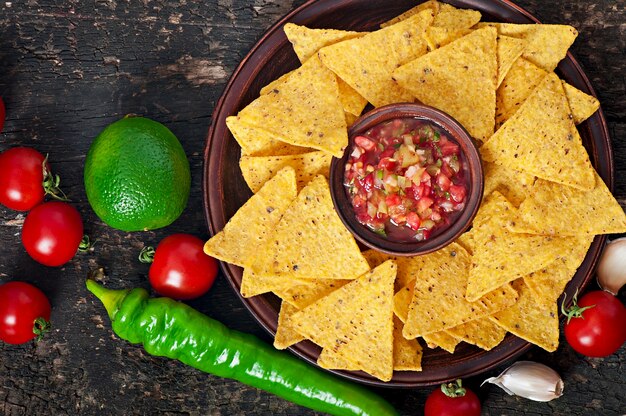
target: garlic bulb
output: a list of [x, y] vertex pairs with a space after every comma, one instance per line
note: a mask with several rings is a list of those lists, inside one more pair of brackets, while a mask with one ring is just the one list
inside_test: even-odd
[[621, 238], [612, 241], [607, 244], [600, 260], [597, 271], [597, 280], [600, 287], [604, 290], [616, 295], [624, 284], [626, 284], [626, 238]]
[[488, 382], [497, 385], [510, 395], [515, 395], [536, 401], [547, 402], [559, 397], [563, 394], [564, 384], [559, 375], [552, 369], [542, 364], [530, 361], [520, 361], [515, 363], [504, 371], [497, 377], [493, 377], [486, 380], [481, 384]]

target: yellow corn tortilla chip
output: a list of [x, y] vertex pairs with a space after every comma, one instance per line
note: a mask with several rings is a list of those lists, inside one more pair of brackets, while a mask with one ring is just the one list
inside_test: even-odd
[[440, 3], [440, 8], [438, 13], [436, 14], [432, 24], [433, 27], [442, 27], [454, 29], [464, 29], [472, 27], [480, 21], [481, 13], [476, 10], [456, 8], [446, 3]]
[[357, 120], [358, 116], [354, 115], [350, 113], [346, 112], [345, 114], [346, 120], [346, 124], [349, 129], [356, 120]]
[[303, 63], [316, 53], [323, 47], [350, 39], [364, 36], [366, 33], [361, 32], [327, 29], [313, 29], [291, 23], [287, 23], [284, 27], [284, 31], [301, 63]]
[[340, 370], [354, 371], [361, 370], [357, 364], [345, 359], [340, 355], [334, 352], [331, 349], [323, 348], [317, 360], [317, 364], [322, 368]]
[[291, 73], [280, 86], [259, 97], [238, 113], [239, 118], [249, 125], [261, 128], [276, 135], [280, 140], [297, 146], [308, 147], [325, 151], [337, 157], [341, 157], [348, 142], [344, 111], [340, 101], [336, 77], [320, 61], [317, 56], [313, 56], [300, 67]]
[[559, 62], [565, 57], [569, 48], [577, 37], [578, 33], [574, 27], [566, 25], [538, 24], [483, 23], [476, 24], [477, 28], [489, 26], [498, 28], [498, 34], [524, 39], [526, 42], [526, 46], [522, 56], [533, 63], [546, 71], [550, 72], [554, 70]]
[[393, 369], [393, 285], [397, 268], [393, 261], [388, 261], [363, 275], [295, 314], [293, 320], [297, 331], [323, 348], [328, 349], [356, 365], [368, 373], [384, 381], [391, 380]]
[[444, 331], [441, 331], [423, 335], [423, 338], [426, 342], [429, 348], [433, 349], [438, 347], [452, 354], [455, 352], [455, 348], [460, 342], [460, 340], [450, 335]]
[[406, 321], [408, 316], [409, 306], [413, 297], [414, 291], [414, 281], [411, 282], [396, 292], [394, 296], [394, 313], [404, 324]]
[[588, 118], [597, 111], [600, 105], [599, 101], [594, 97], [585, 93], [563, 81], [563, 86], [574, 120], [574, 124], [579, 124]]
[[367, 104], [367, 100], [363, 97], [360, 94], [344, 81], [341, 78], [337, 77], [339, 96], [340, 101], [346, 113], [356, 116], [360, 115]]
[[474, 301], [499, 288], [503, 285], [547, 266], [555, 260], [562, 252], [575, 243], [575, 239], [542, 236], [526, 234], [517, 234], [509, 231], [503, 224], [508, 222], [515, 214], [515, 208], [501, 195], [497, 198], [492, 198], [483, 205], [494, 204], [498, 207], [495, 211], [499, 214], [491, 220], [478, 225], [473, 228], [476, 243], [468, 278], [466, 297], [467, 301]]
[[[207, 241], [204, 246], [204, 252], [209, 255], [235, 265], [244, 266], [248, 260], [256, 255], [259, 246], [264, 244], [285, 211], [297, 195], [295, 175], [293, 168], [287, 167], [277, 172], [275, 176], [270, 180], [235, 213], [222, 230]], [[248, 236], [242, 239], [242, 235]]]
[[453, 243], [444, 248], [432, 253], [419, 257], [424, 258], [424, 267], [420, 275], [414, 282], [414, 291], [403, 331], [404, 338], [410, 339], [451, 328], [469, 321], [491, 314], [508, 306], [516, 301], [516, 294], [510, 287], [504, 286], [486, 295], [481, 299], [475, 302], [468, 302], [465, 298], [466, 286], [471, 260], [470, 256], [459, 244]]
[[399, 371], [421, 371], [422, 369], [421, 363], [422, 359], [422, 348], [417, 340], [407, 340], [402, 336], [403, 324], [401, 320], [395, 315], [393, 318], [394, 327], [393, 332], [393, 369]]
[[284, 74], [278, 78], [261, 88], [260, 93], [260, 95], [264, 95], [269, 93], [273, 91], [274, 90], [279, 90], [284, 82], [288, 79], [294, 74], [296, 70], [292, 70]]
[[502, 35], [499, 35], [497, 39], [498, 74], [497, 86], [499, 87], [514, 63], [521, 55], [525, 46], [525, 40]]
[[274, 290], [275, 294], [280, 297], [283, 301], [287, 302], [299, 309], [302, 309], [350, 282], [352, 280], [330, 279], [308, 279], [301, 284], [295, 285], [287, 288]]
[[462, 246], [468, 253], [468, 254], [472, 255], [475, 248], [474, 235], [474, 234], [471, 230], [464, 233], [460, 236], [459, 236], [455, 242]]
[[432, 11], [427, 10], [398, 23], [368, 34], [360, 38], [352, 39], [322, 48], [319, 53], [322, 62], [343, 80], [376, 107], [392, 103], [411, 101], [412, 97], [395, 83], [391, 77], [392, 71], [399, 66], [416, 58], [426, 53], [426, 43], [421, 35], [433, 19]]
[[404, 88], [420, 101], [446, 112], [458, 120], [474, 138], [484, 141], [493, 134], [495, 113], [495, 95], [497, 75], [496, 30], [492, 28], [485, 28], [474, 32], [396, 69], [393, 73], [393, 78]]
[[298, 279], [355, 279], [370, 268], [353, 237], [340, 220], [333, 206], [327, 181], [323, 176], [316, 176], [298, 195], [295, 201], [287, 208], [264, 247], [256, 247], [256, 253], [250, 265], [251, 271], [261, 275], [275, 275], [287, 280]]
[[519, 109], [479, 150], [485, 161], [497, 163], [548, 180], [585, 190], [592, 190], [595, 184], [593, 169], [572, 118], [561, 82], [555, 74], [549, 74]]
[[590, 191], [582, 191], [578, 189], [543, 180], [538, 180], [531, 189], [533, 197], [524, 201], [521, 206], [510, 227], [513, 231], [547, 235], [572, 236], [622, 233], [626, 232], [626, 214], [597, 173], [593, 171], [596, 186]]
[[233, 116], [226, 117], [226, 124], [234, 138], [240, 146], [242, 155], [256, 156], [279, 155], [290, 155], [304, 153], [310, 151], [310, 149], [293, 145], [280, 140], [280, 138], [264, 129], [251, 126], [244, 122], [239, 117]]
[[562, 294], [567, 284], [573, 277], [576, 271], [584, 259], [593, 240], [594, 236], [584, 236], [577, 239], [576, 244], [571, 247], [552, 263], [545, 268], [530, 274], [524, 277], [524, 282], [528, 287], [536, 302], [546, 306], [553, 304]]
[[328, 178], [330, 165], [333, 156], [323, 151], [316, 151], [297, 155], [275, 156], [242, 156], [239, 163], [244, 179], [253, 193], [257, 193], [265, 183], [278, 171], [286, 166], [290, 166], [295, 170], [298, 190], [302, 189], [307, 184], [316, 176], [321, 174]]
[[377, 267], [379, 265], [390, 259], [395, 261], [398, 267], [396, 279], [394, 285], [394, 289], [396, 292], [406, 286], [411, 282], [416, 279], [420, 272], [424, 263], [420, 256], [404, 257], [406, 256], [395, 256], [373, 250], [368, 250], [362, 253], [371, 268]]
[[529, 194], [532, 186], [536, 178], [532, 175], [511, 169], [506, 166], [495, 163], [484, 162], [483, 166], [484, 172], [484, 200], [493, 192], [497, 191], [506, 197], [507, 200], [517, 207], [524, 201]]
[[309, 285], [309, 280], [297, 279], [293, 279], [287, 280], [279, 276], [269, 275], [260, 275], [252, 272], [250, 268], [244, 268], [240, 290], [241, 295], [247, 298], [269, 292], [283, 293], [297, 286]]
[[470, 28], [462, 29], [455, 29], [444, 27], [429, 26], [426, 30], [424, 37], [427, 43], [429, 51], [432, 51], [448, 44], [472, 32], [474, 30]]
[[460, 341], [463, 341], [483, 349], [489, 351], [501, 343], [505, 336], [507, 331], [490, 321], [488, 317], [476, 320], [445, 330], [446, 333]]
[[559, 325], [557, 305], [554, 303], [546, 307], [537, 303], [528, 288], [525, 284], [523, 279], [518, 279], [513, 284], [515, 289], [519, 294], [519, 299], [516, 304], [491, 316], [490, 319], [495, 323], [507, 331], [550, 352], [554, 351], [558, 348], [559, 332]]
[[380, 27], [383, 28], [387, 27], [407, 19], [425, 10], [431, 10], [435, 16], [436, 16], [439, 11], [441, 3], [435, 0], [429, 0], [414, 7], [399, 15], [388, 21], [381, 24]]
[[303, 336], [294, 329], [292, 318], [295, 313], [299, 311], [297, 308], [285, 302], [282, 302], [278, 320], [278, 324], [273, 345], [278, 349], [284, 349], [305, 339]]

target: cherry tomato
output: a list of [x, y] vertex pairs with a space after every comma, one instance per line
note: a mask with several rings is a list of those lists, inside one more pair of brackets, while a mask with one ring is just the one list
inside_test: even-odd
[[51, 308], [49, 301], [42, 291], [35, 287], [27, 283], [14, 281], [0, 285], [0, 340], [10, 344], [21, 344], [32, 340], [35, 336], [40, 335], [47, 329], [48, 322], [50, 318]]
[[0, 203], [8, 208], [20, 211], [27, 211], [44, 201], [45, 192], [43, 185], [43, 171], [42, 166], [45, 158], [41, 153], [34, 149], [26, 147], [15, 147], [0, 153]]
[[444, 384], [440, 388], [433, 391], [426, 400], [424, 412], [425, 416], [480, 416], [481, 412], [481, 405], [479, 400], [475, 393], [470, 390], [466, 389], [461, 386], [461, 380], [457, 380], [456, 382]]
[[566, 311], [563, 307], [563, 312], [568, 318], [564, 328], [565, 336], [568, 342], [577, 352], [590, 357], [604, 357], [612, 354], [617, 351], [626, 340], [626, 309], [619, 299], [607, 292], [598, 290], [587, 293], [579, 301], [574, 296], [574, 304]]
[[0, 133], [2, 130], [4, 125], [5, 119], [5, 106], [3, 101], [1, 97], [0, 98]]
[[203, 252], [204, 242], [195, 236], [184, 234], [174, 234], [167, 237], [160, 242], [155, 251], [153, 261], [149, 271], [149, 279], [152, 286], [157, 293], [171, 298], [184, 300], [196, 298], [207, 292], [213, 284], [217, 274], [217, 261]]
[[77, 251], [83, 235], [83, 225], [80, 214], [74, 207], [64, 202], [52, 201], [37, 206], [28, 213], [24, 222], [22, 232], [22, 242], [29, 255], [38, 262], [47, 266], [61, 266], [73, 258]]

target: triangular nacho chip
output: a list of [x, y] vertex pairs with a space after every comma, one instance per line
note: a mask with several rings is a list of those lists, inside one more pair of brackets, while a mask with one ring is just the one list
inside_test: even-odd
[[432, 20], [432, 11], [428, 10], [420, 13], [394, 25], [378, 30], [360, 38], [347, 40], [321, 49], [319, 55], [324, 64], [376, 107], [393, 103], [411, 101], [412, 97], [392, 80], [391, 75], [394, 69], [403, 64], [412, 60], [426, 52], [426, 43], [421, 35]]
[[363, 370], [384, 381], [391, 380], [393, 369], [393, 285], [397, 268], [393, 261], [388, 261], [363, 275], [295, 314], [293, 318], [297, 331], [315, 343], [354, 363]]
[[432, 51], [448, 44], [472, 32], [474, 30], [470, 28], [462, 29], [457, 29], [442, 27], [429, 26], [426, 30], [424, 37], [427, 43], [429, 51]]
[[317, 364], [322, 368], [340, 370], [355, 371], [360, 370], [357, 364], [348, 360], [344, 358], [340, 355], [327, 348], [323, 348], [317, 360]]
[[461, 325], [445, 330], [446, 333], [460, 341], [463, 341], [488, 351], [500, 344], [506, 335], [506, 331], [499, 326], [490, 321], [488, 317], [471, 321]]
[[288, 288], [274, 290], [275, 294], [280, 297], [283, 301], [287, 302], [299, 309], [303, 309], [316, 301], [338, 289], [351, 281], [352, 280], [330, 279], [307, 279], [304, 283], [292, 286]]
[[263, 275], [275, 275], [288, 280], [295, 279], [354, 279], [369, 269], [369, 265], [362, 255], [353, 237], [343, 224], [335, 211], [326, 179], [322, 176], [318, 176], [299, 193], [297, 198], [287, 209], [262, 250], [256, 247], [257, 252], [250, 266], [253, 272]]
[[273, 344], [276, 349], [284, 349], [305, 339], [302, 335], [295, 330], [292, 319], [293, 315], [298, 311], [298, 309], [286, 302], [282, 302], [278, 320], [278, 324]]
[[479, 28], [487, 26], [497, 27], [499, 34], [524, 39], [527, 44], [522, 56], [546, 71], [550, 72], [554, 70], [559, 62], [565, 57], [569, 48], [577, 37], [578, 33], [574, 27], [566, 25], [538, 24], [485, 23], [480, 23], [475, 27]]
[[581, 91], [578, 89], [563, 81], [563, 86], [574, 120], [574, 124], [579, 124], [588, 118], [597, 111], [600, 105], [599, 101], [594, 97]]
[[313, 29], [291, 23], [287, 23], [284, 27], [284, 31], [301, 63], [306, 61], [323, 47], [337, 43], [349, 39], [363, 37], [366, 33], [361, 32], [327, 29]]
[[393, 346], [393, 369], [399, 371], [421, 371], [422, 369], [421, 363], [422, 359], [422, 348], [417, 340], [407, 340], [402, 335], [403, 323], [396, 315], [393, 318], [394, 325], [393, 334], [394, 341]]
[[595, 184], [593, 170], [589, 158], [574, 124], [567, 100], [565, 96], [561, 82], [555, 74], [549, 74], [519, 109], [479, 150], [485, 161], [497, 163], [541, 178], [586, 190], [592, 190]]
[[297, 184], [298, 190], [302, 189], [307, 184], [316, 176], [320, 174], [328, 177], [332, 155], [321, 151], [316, 151], [297, 155], [277, 156], [261, 156], [257, 157], [247, 156], [242, 156], [239, 163], [244, 179], [254, 194], [278, 171], [286, 166], [290, 166], [295, 170], [297, 177]]
[[530, 190], [533, 196], [523, 202], [511, 225], [512, 231], [551, 235], [567, 235], [574, 236], [621, 233], [626, 232], [626, 214], [597, 173], [594, 170], [595, 186], [591, 191], [582, 191], [578, 189], [539, 179]]
[[368, 250], [362, 253], [368, 262], [371, 268], [374, 268], [388, 260], [394, 260], [396, 263], [398, 268], [394, 288], [396, 292], [403, 288], [418, 277], [424, 263], [420, 258], [420, 256], [395, 256], [374, 250]]
[[558, 348], [559, 332], [559, 325], [558, 312], [556, 302], [548, 306], [544, 306], [537, 303], [528, 288], [524, 283], [524, 279], [518, 279], [513, 284], [514, 288], [519, 292], [519, 300], [514, 305], [491, 316], [490, 320], [509, 332], [550, 352], [554, 351]]
[[279, 137], [263, 129], [249, 125], [236, 116], [230, 116], [226, 118], [226, 124], [234, 138], [240, 146], [242, 155], [256, 156], [279, 155], [291, 155], [309, 152], [310, 149], [293, 145], [280, 140]]
[[576, 243], [572, 246], [551, 264], [545, 268], [524, 277], [524, 282], [530, 290], [536, 302], [546, 306], [552, 305], [562, 294], [567, 284], [573, 277], [576, 271], [584, 259], [593, 240], [594, 236], [585, 236], [576, 239]]
[[496, 29], [486, 28], [474, 32], [394, 70], [393, 76], [400, 86], [404, 88], [424, 104], [430, 105], [448, 113], [459, 121], [474, 138], [484, 141], [494, 133], [495, 95], [497, 75], [496, 40]]
[[246, 298], [247, 298], [269, 292], [283, 293], [291, 289], [296, 286], [303, 286], [309, 284], [309, 280], [297, 279], [291, 279], [287, 280], [279, 276], [271, 275], [260, 275], [252, 272], [250, 268], [244, 268], [240, 290], [241, 295]]
[[239, 112], [238, 117], [247, 124], [267, 131], [276, 135], [281, 140], [297, 146], [314, 148], [325, 151], [337, 157], [341, 157], [348, 142], [344, 111], [340, 101], [336, 77], [314, 56], [289, 75], [280, 86], [261, 96]]
[[475, 301], [501, 287], [507, 283], [541, 269], [553, 262], [562, 252], [576, 242], [573, 238], [562, 238], [512, 233], [502, 225], [513, 219], [515, 208], [502, 196], [495, 192], [492, 198], [482, 205], [495, 204], [498, 208], [498, 216], [489, 221], [480, 224], [474, 228], [476, 244], [472, 259], [472, 265], [469, 272], [466, 297], [467, 301]]
[[496, 163], [484, 162], [483, 166], [484, 172], [484, 190], [483, 194], [485, 200], [492, 192], [497, 191], [506, 197], [507, 200], [517, 207], [524, 201], [529, 194], [532, 186], [536, 178], [532, 175], [511, 169], [505, 166]]
[[[280, 171], [270, 180], [236, 212], [221, 231], [207, 241], [204, 246], [204, 252], [209, 255], [232, 264], [243, 266], [256, 255], [259, 246], [264, 245], [284, 212], [297, 195], [295, 173], [293, 168], [287, 167]], [[241, 238], [242, 234], [249, 237]]]
[[452, 243], [444, 248], [432, 253], [420, 257], [424, 262], [424, 266], [420, 276], [414, 282], [414, 292], [403, 331], [404, 338], [410, 339], [456, 326], [495, 312], [516, 301], [516, 293], [505, 285], [475, 302], [468, 302], [465, 298], [466, 285], [471, 259], [468, 253], [458, 244]]
[[462, 341], [450, 335], [445, 331], [441, 331], [423, 335], [423, 338], [429, 348], [433, 349], [438, 347], [452, 354], [455, 352], [455, 347]]
[[425, 10], [431, 10], [435, 16], [436, 16], [439, 11], [441, 3], [435, 0], [429, 0], [416, 6], [397, 16], [392, 19], [381, 24], [380, 27], [383, 28], [387, 27], [407, 19]]
[[506, 75], [514, 63], [521, 55], [525, 47], [525, 40], [502, 35], [501, 35], [497, 39], [498, 74], [497, 86], [500, 86]]

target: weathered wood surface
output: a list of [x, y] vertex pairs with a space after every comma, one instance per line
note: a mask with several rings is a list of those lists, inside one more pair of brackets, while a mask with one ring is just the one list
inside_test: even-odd
[[[33, 282], [50, 297], [54, 329], [42, 342], [20, 346], [0, 345], [0, 415], [151, 414], [176, 415], [306, 415], [314, 413], [239, 383], [207, 375], [174, 361], [154, 357], [114, 336], [104, 310], [84, 288], [85, 275], [98, 264], [106, 267], [110, 287], [147, 287], [147, 266], [135, 260], [143, 244], [153, 245], [172, 232], [185, 232], [207, 237], [201, 194], [202, 151], [213, 108], [231, 72], [265, 30], [302, 1], [276, 0], [153, 1], [78, 0], [60, 1], [26, 0], [0, 3], [0, 93], [7, 104], [7, 122], [0, 138], [0, 151], [16, 145], [32, 146], [49, 155], [55, 171], [63, 177], [63, 187], [84, 217], [87, 232], [98, 240], [94, 253], [78, 256], [63, 268], [47, 268], [32, 261], [21, 247], [20, 233], [24, 215], [0, 207], [0, 283], [14, 279]], [[192, 165], [192, 192], [187, 209], [172, 226], [158, 231], [127, 234], [107, 227], [96, 218], [86, 200], [82, 183], [82, 165], [90, 142], [104, 126], [128, 113], [141, 113], [164, 123], [180, 138]], [[616, 163], [614, 192], [626, 208], [626, 0], [568, 0], [557, 2], [526, 0], [517, 2], [544, 22], [572, 24], [581, 33], [572, 50], [595, 86], [608, 120]], [[562, 375], [566, 383], [565, 396], [551, 403], [537, 403], [509, 396], [494, 386], [478, 387], [484, 376], [466, 381], [481, 395], [485, 415], [626, 415], [626, 347], [607, 359], [584, 359], [562, 342], [559, 350], [551, 355], [535, 348], [522, 358], [548, 363]], [[190, 304], [235, 329], [249, 332], [271, 341], [240, 303], [222, 277], [208, 295]], [[420, 415], [430, 388], [379, 391], [405, 415]]]

